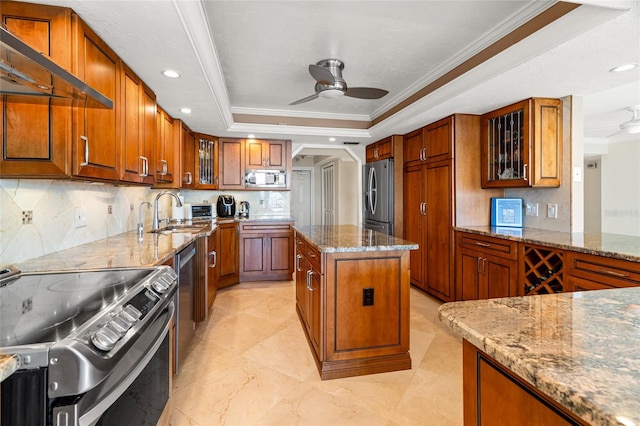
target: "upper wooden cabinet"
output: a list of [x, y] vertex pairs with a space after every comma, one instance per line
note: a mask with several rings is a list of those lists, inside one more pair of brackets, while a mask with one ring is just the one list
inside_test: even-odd
[[416, 165], [454, 158], [453, 157], [454, 150], [453, 146], [454, 138], [453, 115], [414, 131], [404, 136], [404, 160], [405, 166]]
[[167, 188], [179, 188], [180, 181], [173, 178], [176, 173], [177, 161], [179, 158], [179, 136], [178, 132], [181, 131], [181, 121], [176, 125], [175, 120], [166, 113], [162, 108], [158, 107], [157, 112], [156, 156], [155, 171], [156, 182], [156, 187]]
[[195, 166], [196, 164], [196, 140], [194, 132], [189, 129], [184, 122], [180, 122], [179, 141], [181, 153], [181, 188], [193, 189], [196, 187], [197, 177]]
[[219, 189], [244, 189], [244, 179], [245, 165], [244, 161], [245, 147], [244, 139], [219, 138]]
[[121, 126], [122, 118], [120, 114], [122, 92], [121, 87], [122, 63], [119, 57], [76, 15], [72, 15], [72, 27], [75, 33], [75, 74], [86, 83], [114, 102], [114, 109], [93, 108], [80, 106], [74, 108], [73, 133], [73, 174], [80, 177], [104, 180], [120, 180]]
[[[0, 132], [0, 177], [71, 177], [71, 107], [49, 98], [9, 96], [0, 96], [0, 107], [2, 111], [2, 124]], [[68, 9], [42, 5], [3, 1], [0, 10], [3, 23], [10, 32], [66, 69], [71, 70], [71, 11]]]
[[290, 141], [280, 140], [269, 140], [247, 139], [245, 150], [245, 169], [276, 169], [280, 170], [287, 169], [289, 164], [291, 155], [290, 148]]
[[155, 152], [156, 118], [156, 104], [155, 95], [128, 67], [124, 65], [122, 76], [122, 106], [121, 110], [122, 118], [122, 131], [121, 180], [126, 182], [151, 184], [155, 182], [154, 172], [149, 168], [154, 164]]
[[418, 129], [405, 135], [404, 136], [403, 146], [404, 166], [420, 165], [422, 163], [426, 160], [426, 142], [423, 137], [423, 129]]
[[539, 187], [559, 187], [561, 182], [563, 133], [562, 126], [562, 103], [559, 99], [531, 98], [483, 115], [481, 121], [482, 158], [481, 164], [482, 188]]
[[367, 163], [385, 159], [394, 158], [394, 140], [392, 136], [390, 136], [380, 141], [370, 144], [366, 146], [366, 161]]
[[218, 174], [219, 170], [218, 161], [218, 147], [219, 143], [217, 137], [203, 134], [195, 134], [195, 146], [196, 150], [195, 161], [195, 166], [196, 188], [201, 189], [217, 189], [219, 178]]

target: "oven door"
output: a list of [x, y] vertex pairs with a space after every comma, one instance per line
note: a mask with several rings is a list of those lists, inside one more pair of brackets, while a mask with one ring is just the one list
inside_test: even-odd
[[98, 386], [80, 396], [62, 398], [56, 401], [52, 411], [51, 425], [56, 426], [78, 426], [135, 424], [136, 425], [157, 425], [170, 396], [171, 373], [170, 368], [170, 331], [171, 319], [174, 314], [174, 305], [171, 301], [168, 306], [143, 333], [107, 378]]

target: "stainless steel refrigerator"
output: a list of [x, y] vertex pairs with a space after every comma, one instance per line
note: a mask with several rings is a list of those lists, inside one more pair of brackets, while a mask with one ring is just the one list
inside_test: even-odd
[[394, 166], [393, 159], [387, 159], [365, 164], [363, 168], [364, 198], [363, 197], [364, 213], [364, 228], [373, 230], [390, 235], [394, 234], [393, 226], [394, 218], [394, 214], [393, 203], [394, 199], [393, 182], [393, 174]]

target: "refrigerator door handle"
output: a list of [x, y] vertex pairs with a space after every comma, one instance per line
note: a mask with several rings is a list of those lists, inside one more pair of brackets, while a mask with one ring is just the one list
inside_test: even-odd
[[375, 168], [369, 168], [369, 179], [368, 177], [369, 183], [369, 192], [368, 196], [369, 202], [369, 210], [372, 215], [374, 215], [376, 211], [377, 205], [377, 185]]

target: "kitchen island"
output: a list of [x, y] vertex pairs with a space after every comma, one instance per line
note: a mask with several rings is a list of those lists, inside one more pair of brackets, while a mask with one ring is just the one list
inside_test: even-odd
[[351, 225], [315, 226], [296, 227], [296, 308], [322, 380], [408, 369], [412, 366], [409, 354], [409, 250], [416, 249], [418, 245], [401, 239]]
[[448, 303], [440, 306], [439, 318], [463, 337], [463, 383], [465, 424], [557, 424], [640, 425], [640, 304], [640, 288], [606, 290]]

